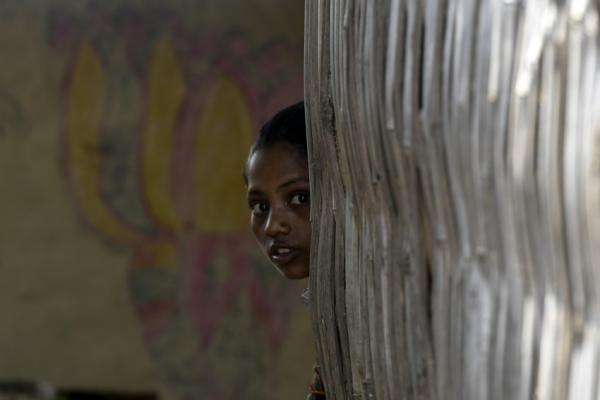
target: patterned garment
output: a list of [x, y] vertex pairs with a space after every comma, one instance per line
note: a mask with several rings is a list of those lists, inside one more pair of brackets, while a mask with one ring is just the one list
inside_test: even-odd
[[316, 364], [313, 369], [314, 373], [312, 380], [312, 382], [309, 386], [310, 391], [305, 400], [326, 400], [326, 396], [324, 388], [320, 374], [319, 368]]

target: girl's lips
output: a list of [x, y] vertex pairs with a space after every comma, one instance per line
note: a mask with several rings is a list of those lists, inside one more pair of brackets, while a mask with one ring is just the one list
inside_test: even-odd
[[293, 249], [289, 249], [289, 252], [282, 253], [278, 252], [271, 252], [270, 257], [271, 260], [276, 264], [281, 267], [285, 266], [293, 261], [299, 254], [299, 250]]

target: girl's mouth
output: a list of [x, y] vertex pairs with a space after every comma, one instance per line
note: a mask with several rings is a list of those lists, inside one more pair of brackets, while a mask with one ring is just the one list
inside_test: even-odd
[[298, 255], [300, 253], [299, 250], [290, 247], [280, 246], [272, 246], [269, 252], [269, 256], [272, 261], [279, 266], [284, 266], [292, 262]]

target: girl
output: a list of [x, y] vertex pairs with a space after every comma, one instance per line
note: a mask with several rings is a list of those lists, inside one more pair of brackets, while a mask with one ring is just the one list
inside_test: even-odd
[[[301, 279], [309, 277], [309, 267], [311, 233], [310, 218], [310, 194], [304, 104], [300, 102], [282, 110], [263, 126], [255, 143], [250, 150], [245, 173], [248, 203], [251, 211], [251, 224], [254, 235], [266, 255], [283, 276], [289, 279]], [[317, 366], [307, 400], [326, 399]]]

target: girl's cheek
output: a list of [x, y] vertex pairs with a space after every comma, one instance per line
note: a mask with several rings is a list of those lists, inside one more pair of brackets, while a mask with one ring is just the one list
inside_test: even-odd
[[304, 220], [309, 221], [310, 209], [309, 207], [302, 207], [298, 212], [299, 217], [303, 219]]
[[260, 225], [255, 215], [252, 215], [251, 218], [251, 228], [253, 233], [256, 238], [260, 237], [259, 236]]

